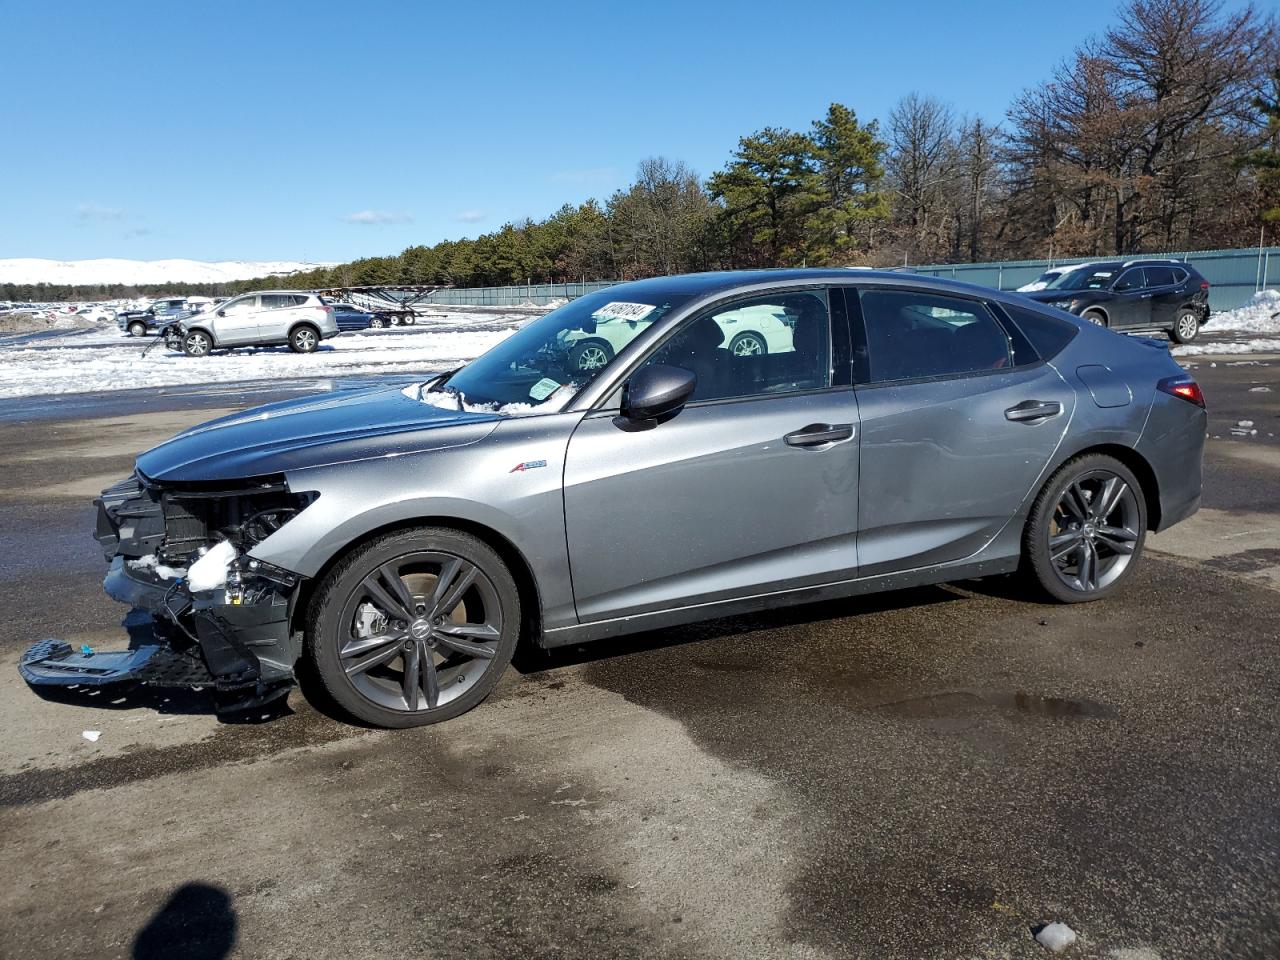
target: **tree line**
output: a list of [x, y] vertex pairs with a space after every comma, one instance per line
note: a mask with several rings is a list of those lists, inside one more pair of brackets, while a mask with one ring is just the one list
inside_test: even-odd
[[[215, 295], [271, 286], [314, 288], [402, 283], [480, 286], [597, 279], [626, 279], [707, 269], [810, 265], [888, 265], [1125, 254], [1257, 244], [1261, 226], [1280, 217], [1280, 36], [1274, 16], [1251, 6], [1227, 12], [1220, 0], [1127, 0], [1112, 27], [1073, 51], [1046, 79], [1018, 95], [999, 122], [960, 114], [937, 97], [910, 92], [880, 121], [861, 121], [852, 107], [836, 102], [806, 130], [767, 127], [742, 138], [724, 167], [704, 179], [682, 161], [657, 156], [641, 161], [633, 184], [605, 199], [565, 205], [545, 219], [516, 221], [474, 239], [452, 240], [299, 274], [219, 285]], [[6, 284], [0, 299], [34, 299], [37, 295]], [[182, 291], [166, 286], [138, 290], [154, 295]]]

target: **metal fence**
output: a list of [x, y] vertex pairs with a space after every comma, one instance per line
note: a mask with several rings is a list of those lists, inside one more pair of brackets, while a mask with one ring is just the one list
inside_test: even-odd
[[[1210, 308], [1215, 311], [1234, 309], [1246, 303], [1256, 291], [1268, 288], [1280, 288], [1280, 247], [1256, 247], [1244, 249], [1163, 253], [1144, 255], [1140, 259], [1175, 259], [1189, 263], [1210, 282]], [[955, 279], [1004, 290], [1013, 290], [1036, 279], [1048, 267], [1107, 259], [1094, 257], [1051, 260], [1029, 260], [966, 264], [912, 266], [907, 269], [920, 274]], [[1275, 265], [1269, 264], [1272, 257], [1278, 259]]]
[[601, 290], [613, 285], [620, 281], [589, 281], [581, 282], [513, 285], [509, 286], [442, 289], [431, 294], [423, 302], [448, 305], [487, 306], [510, 306], [526, 304], [544, 306], [554, 301], [571, 299]]
[[[1178, 259], [1193, 265], [1210, 283], [1210, 306], [1215, 312], [1242, 306], [1257, 290], [1280, 287], [1280, 246], [1244, 249], [1164, 253], [1143, 255], [1142, 259]], [[441, 289], [422, 302], [444, 305], [487, 306], [546, 305], [554, 301], [571, 299], [607, 288], [620, 281], [588, 281], [580, 282]], [[957, 279], [1002, 290], [1013, 290], [1036, 279], [1047, 267], [1116, 258], [1070, 258], [1054, 260], [1027, 260], [964, 264], [909, 266], [905, 269], [919, 274]]]

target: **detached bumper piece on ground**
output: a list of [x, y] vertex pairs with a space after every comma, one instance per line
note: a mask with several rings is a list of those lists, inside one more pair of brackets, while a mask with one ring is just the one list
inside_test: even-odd
[[[305, 501], [289, 495], [283, 483], [263, 479], [237, 491], [159, 488], [136, 476], [105, 491], [97, 503], [99, 509], [96, 535], [110, 564], [103, 586], [109, 596], [131, 607], [123, 622], [130, 638], [127, 650], [103, 652], [76, 650], [64, 640], [46, 639], [31, 646], [20, 660], [20, 673], [33, 688], [99, 687], [118, 683], [213, 690], [219, 711], [247, 710], [283, 696], [292, 686], [300, 640], [290, 633], [291, 612], [300, 577], [245, 558], [242, 553], [286, 521]], [[195, 571], [197, 561], [215, 551], [231, 558], [210, 578], [209, 570]]]

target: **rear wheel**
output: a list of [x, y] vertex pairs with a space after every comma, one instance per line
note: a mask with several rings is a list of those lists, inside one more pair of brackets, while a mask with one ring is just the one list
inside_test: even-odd
[[323, 579], [312, 605], [306, 634], [307, 654], [324, 689], [338, 705], [362, 722], [399, 729], [437, 722], [465, 713], [488, 696], [511, 660], [519, 638], [520, 610], [517, 586], [499, 556], [478, 538], [447, 528], [420, 527], [383, 536], [355, 550]]
[[290, 331], [288, 341], [290, 349], [295, 353], [304, 354], [312, 353], [317, 349], [320, 339], [318, 331], [313, 327], [304, 324], [296, 327]]
[[201, 331], [189, 331], [182, 339], [182, 348], [185, 354], [192, 357], [203, 357], [208, 355], [212, 348], [212, 341], [208, 334]]
[[612, 348], [606, 341], [595, 339], [583, 341], [577, 344], [570, 350], [569, 357], [572, 366], [579, 371], [597, 371], [603, 368], [614, 356]]
[[735, 356], [756, 356], [763, 355], [768, 352], [766, 343], [761, 335], [753, 332], [744, 332], [734, 337], [729, 345], [729, 352]]
[[1185, 308], [1178, 313], [1171, 331], [1171, 338], [1178, 343], [1187, 343], [1195, 339], [1200, 327], [1200, 319], [1198, 314], [1194, 309]]
[[1024, 535], [1023, 558], [1027, 571], [1044, 591], [1061, 602], [1074, 603], [1100, 599], [1112, 593], [1132, 574], [1142, 550], [1147, 530], [1146, 503], [1140, 484], [1131, 471], [1116, 459], [1102, 454], [1088, 454], [1066, 463], [1048, 482], [1034, 503]]

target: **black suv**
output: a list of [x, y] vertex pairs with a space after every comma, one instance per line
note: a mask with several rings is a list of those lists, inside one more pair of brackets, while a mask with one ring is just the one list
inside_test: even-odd
[[1118, 330], [1163, 330], [1177, 343], [1186, 343], [1194, 339], [1209, 316], [1208, 298], [1209, 284], [1190, 264], [1172, 260], [1132, 260], [1128, 261], [1094, 262], [1063, 274], [1044, 289], [1024, 294], [1031, 299], [1061, 308], [1092, 322]]

